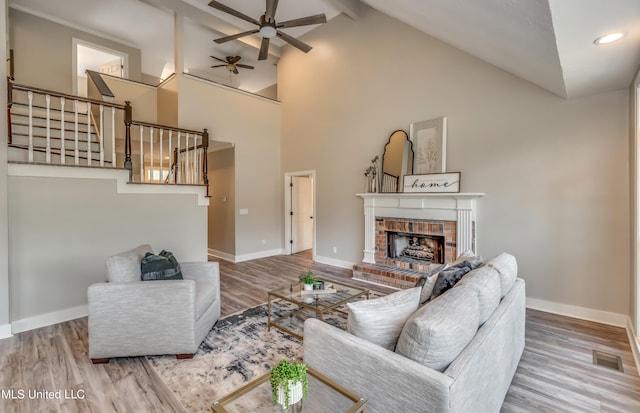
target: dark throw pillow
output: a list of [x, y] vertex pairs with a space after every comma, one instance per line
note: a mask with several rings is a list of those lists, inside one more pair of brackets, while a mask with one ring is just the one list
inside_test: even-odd
[[164, 250], [163, 250], [157, 255], [153, 254], [149, 252], [144, 256], [141, 262], [141, 277], [142, 281], [169, 280], [176, 280], [183, 279], [179, 264], [172, 253]]
[[431, 298], [435, 298], [442, 294], [454, 286], [459, 281], [463, 278], [463, 276], [472, 270], [471, 262], [465, 261], [464, 262], [454, 265], [440, 272], [436, 282], [434, 286]]

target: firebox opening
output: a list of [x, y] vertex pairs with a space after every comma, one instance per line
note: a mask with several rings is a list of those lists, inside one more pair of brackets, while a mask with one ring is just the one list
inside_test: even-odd
[[444, 253], [445, 237], [441, 236], [414, 234], [398, 232], [387, 232], [387, 257], [395, 260], [413, 262], [441, 264], [444, 263]]

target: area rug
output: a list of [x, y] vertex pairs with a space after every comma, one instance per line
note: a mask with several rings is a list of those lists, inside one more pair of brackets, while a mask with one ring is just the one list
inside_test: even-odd
[[[189, 412], [209, 412], [211, 403], [268, 371], [283, 359], [302, 360], [302, 341], [274, 328], [267, 332], [267, 305], [265, 304], [220, 319], [212, 329], [199, 348], [193, 359], [183, 360], [176, 360], [175, 356], [151, 356], [147, 357], [152, 366], [166, 384]], [[272, 304], [272, 314], [277, 317], [295, 308], [293, 304], [277, 301]], [[346, 315], [332, 311], [324, 320], [344, 329], [346, 325]]]

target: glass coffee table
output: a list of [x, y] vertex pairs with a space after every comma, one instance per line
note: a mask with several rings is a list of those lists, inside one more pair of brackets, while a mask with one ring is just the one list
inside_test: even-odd
[[[303, 399], [289, 408], [291, 412], [319, 413], [317, 412], [336, 413], [342, 412], [351, 413], [360, 413], [365, 411], [367, 402], [356, 394], [316, 371], [308, 366], [307, 371], [309, 386], [307, 399]], [[211, 407], [212, 413], [253, 413], [257, 412], [266, 413], [281, 413], [285, 410], [279, 405], [273, 406], [269, 372], [252, 381], [224, 397], [212, 403]]]
[[[369, 299], [369, 290], [320, 278], [326, 286], [332, 286], [335, 292], [329, 293], [322, 291], [304, 291], [302, 283], [291, 284], [272, 290], [268, 292], [268, 331], [272, 326], [303, 340], [303, 326], [306, 318], [315, 317], [324, 321], [327, 313], [334, 311], [347, 313], [338, 307], [362, 297]], [[273, 319], [272, 311], [272, 299], [280, 299], [294, 304], [299, 307], [288, 312]]]

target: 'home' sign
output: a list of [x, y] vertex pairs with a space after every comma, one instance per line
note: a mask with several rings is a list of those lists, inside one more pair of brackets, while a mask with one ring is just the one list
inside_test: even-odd
[[440, 173], [417, 175], [405, 175], [403, 181], [403, 191], [406, 193], [455, 193], [460, 192], [460, 172], [454, 172], [450, 173]]

